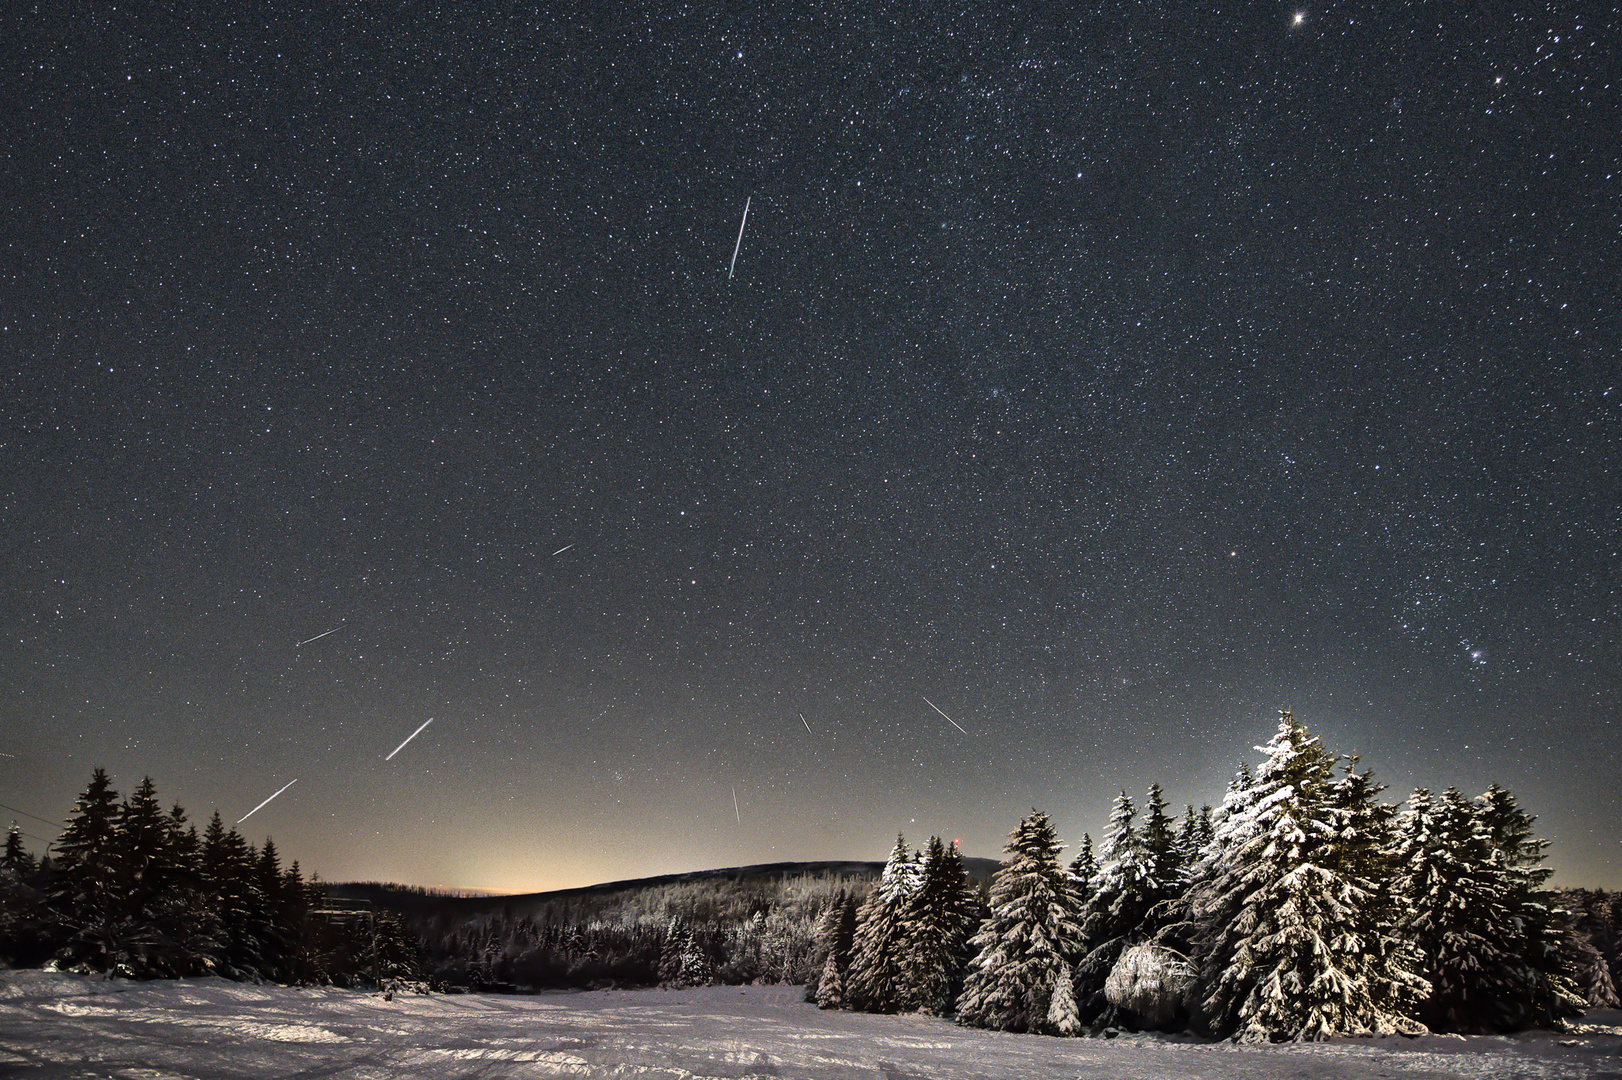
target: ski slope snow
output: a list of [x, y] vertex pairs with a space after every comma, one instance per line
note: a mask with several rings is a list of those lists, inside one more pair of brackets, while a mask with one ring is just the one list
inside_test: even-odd
[[0, 1077], [262, 1079], [276, 1077], [398, 1078], [595, 1077], [707, 1078], [782, 1077], [878, 1080], [1018, 1079], [1096, 1077], [1118, 1080], [1335, 1080], [1357, 1078], [1572, 1078], [1622, 1080], [1622, 1013], [1596, 1015], [1578, 1033], [1493, 1037], [1348, 1040], [1322, 1044], [1245, 1047], [1173, 1037], [1128, 1035], [1113, 1039], [1061, 1039], [971, 1030], [923, 1015], [885, 1016], [820, 1011], [802, 1001], [799, 987], [761, 986], [545, 994], [537, 996], [381, 996], [351, 991], [246, 985], [213, 978], [137, 983], [48, 972], [0, 970]]

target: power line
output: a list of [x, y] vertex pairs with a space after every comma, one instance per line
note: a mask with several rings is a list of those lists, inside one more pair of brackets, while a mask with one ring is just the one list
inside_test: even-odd
[[7, 804], [0, 804], [0, 809], [4, 809], [12, 812], [55, 827], [61, 827], [61, 823], [42, 818], [37, 816], [6, 805]]

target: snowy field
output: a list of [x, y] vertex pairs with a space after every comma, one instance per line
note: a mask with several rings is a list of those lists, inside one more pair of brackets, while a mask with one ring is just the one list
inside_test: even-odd
[[0, 1077], [197, 1078], [479, 1078], [564, 1076], [693, 1078], [796, 1077], [916, 1080], [1095, 1077], [1113, 1080], [1396, 1078], [1474, 1078], [1565, 1077], [1622, 1080], [1622, 1013], [1596, 1013], [1576, 1035], [1533, 1034], [1513, 1038], [1433, 1037], [1254, 1048], [1134, 1035], [1110, 1040], [1060, 1039], [966, 1030], [935, 1018], [822, 1012], [802, 1001], [793, 987], [709, 987], [675, 991], [624, 991], [516, 997], [488, 996], [377, 997], [356, 992], [247, 986], [214, 979], [143, 983], [96, 980], [36, 971], [0, 971]]

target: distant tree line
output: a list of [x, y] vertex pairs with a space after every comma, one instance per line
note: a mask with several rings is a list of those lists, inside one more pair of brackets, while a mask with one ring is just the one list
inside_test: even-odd
[[813, 979], [819, 962], [816, 928], [824, 913], [866, 890], [866, 881], [852, 874], [831, 873], [765, 881], [712, 881], [627, 889], [611, 896], [542, 902], [529, 911], [504, 910], [460, 921], [418, 904], [406, 923], [422, 944], [425, 970], [434, 986], [505, 992], [547, 989], [673, 986], [752, 982], [802, 984]]
[[838, 872], [629, 886], [609, 893], [540, 899], [488, 898], [485, 914], [465, 919], [421, 889], [385, 888], [370, 919], [334, 920], [322, 887], [281, 866], [270, 840], [256, 850], [216, 815], [200, 837], [179, 806], [161, 814], [150, 779], [121, 802], [100, 769], [76, 805], [53, 860], [33, 861], [14, 827], [0, 863], [0, 960], [152, 977], [209, 973], [303, 983], [426, 980], [438, 989], [499, 991], [763, 982], [802, 984], [818, 1006], [878, 1012], [923, 1011], [981, 1027], [1056, 1035], [1178, 1028], [1251, 1042], [1417, 1031], [1494, 1032], [1561, 1026], [1585, 1007], [1616, 1006], [1622, 960], [1622, 895], [1546, 889], [1545, 842], [1510, 793], [1495, 785], [1480, 797], [1416, 790], [1402, 806], [1383, 802], [1371, 772], [1332, 754], [1285, 712], [1259, 766], [1241, 765], [1220, 807], [1171, 813], [1159, 784], [1140, 808], [1122, 791], [1100, 847], [1085, 835], [1068, 866], [1049, 818], [1035, 810], [1016, 827], [987, 889], [970, 878], [959, 850], [935, 837], [915, 851], [900, 837], [878, 877]]
[[384, 979], [420, 980], [415, 942], [407, 939], [398, 918], [389, 912], [351, 912], [340, 918], [324, 917], [325, 894], [319, 883], [304, 878], [296, 861], [284, 869], [271, 838], [256, 848], [215, 813], [201, 835], [178, 803], [165, 813], [149, 776], [121, 800], [105, 770], [98, 768], [73, 808], [52, 855], [37, 860], [25, 850], [13, 824], [0, 860], [0, 962], [28, 966], [48, 964], [64, 970], [104, 972], [137, 979], [217, 974], [230, 978], [349, 985]]
[[1221, 806], [1171, 819], [1159, 785], [1151, 788], [1142, 821], [1126, 793], [1116, 798], [1106, 839], [1097, 854], [1086, 836], [1068, 868], [1047, 815], [1034, 811], [1012, 833], [981, 919], [953, 852], [934, 841], [919, 855], [898, 842], [878, 886], [855, 914], [826, 919], [818, 934], [824, 960], [813, 995], [820, 1005], [883, 1012], [922, 1008], [979, 1027], [1067, 1036], [1118, 1028], [1185, 1028], [1246, 1042], [1325, 1039], [1331, 1036], [1435, 1031], [1504, 1032], [1530, 1027], [1559, 1027], [1589, 1004], [1615, 1006], [1619, 902], [1615, 896], [1546, 892], [1545, 842], [1509, 793], [1495, 785], [1479, 798], [1418, 790], [1403, 809], [1381, 801], [1371, 772], [1330, 754], [1287, 712], [1255, 773], [1242, 766]]

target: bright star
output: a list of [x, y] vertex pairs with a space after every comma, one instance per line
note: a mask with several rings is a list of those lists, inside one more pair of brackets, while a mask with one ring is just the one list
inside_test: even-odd
[[1303, 23], [1306, 17], [1305, 12], [1298, 11], [1293, 14], [1293, 21], [1292, 25], [1299, 25]]

